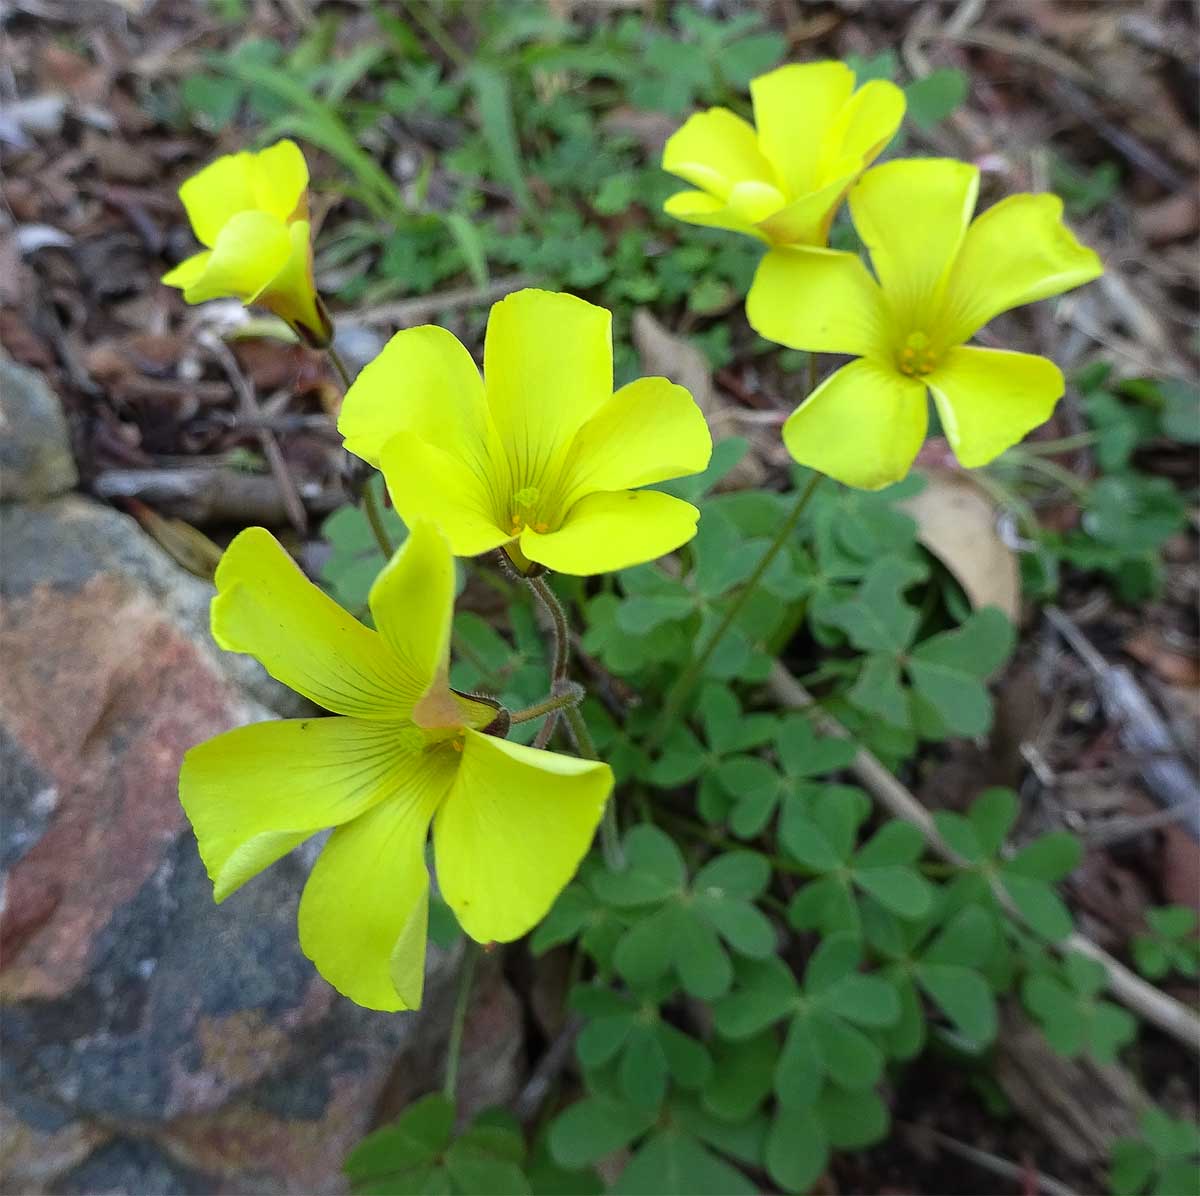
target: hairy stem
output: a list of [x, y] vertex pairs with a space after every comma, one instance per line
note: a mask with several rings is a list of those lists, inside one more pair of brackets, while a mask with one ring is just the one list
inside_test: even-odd
[[526, 581], [551, 619], [554, 631], [554, 655], [552, 669], [552, 684], [561, 680], [565, 680], [568, 674], [570, 642], [567, 615], [561, 603], [543, 577], [527, 577]]
[[[606, 804], [600, 826], [601, 849], [606, 863], [611, 870], [620, 871], [625, 867], [624, 853], [620, 842], [615, 797], [611, 795]], [[577, 706], [570, 706], [564, 709], [563, 714], [580, 756], [592, 760], [599, 760], [596, 748], [581, 711]]]
[[454, 1103], [455, 1099], [464, 1028], [479, 949], [476, 943], [467, 938], [460, 968], [458, 992], [450, 1032], [444, 1077], [443, 1092], [449, 1102]]
[[813, 494], [823, 479], [823, 475], [814, 474], [778, 530], [766, 552], [738, 594], [730, 604], [715, 629], [679, 676], [645, 742], [645, 751], [654, 753], [662, 744], [713, 654], [778, 554], [786, 544]]
[[510, 717], [512, 723], [527, 722], [547, 714], [561, 711], [568, 707], [577, 705], [582, 699], [585, 693], [582, 686], [568, 682], [569, 687], [558, 693], [547, 696], [544, 700], [518, 711], [511, 712]]

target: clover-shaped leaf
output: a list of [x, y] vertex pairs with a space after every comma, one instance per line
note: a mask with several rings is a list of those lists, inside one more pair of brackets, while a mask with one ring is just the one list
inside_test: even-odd
[[784, 1104], [807, 1105], [816, 1099], [825, 1077], [847, 1089], [870, 1088], [881, 1076], [885, 1058], [874, 1042], [859, 1027], [877, 1028], [893, 1024], [900, 1012], [895, 990], [885, 979], [856, 971], [862, 957], [862, 941], [851, 934], [834, 934], [824, 939], [814, 952], [806, 968], [803, 983], [799, 985], [786, 965], [776, 957], [739, 967], [739, 986], [716, 1005], [715, 1022], [720, 1035], [733, 1040], [752, 1038], [783, 1019], [790, 1018], [785, 1042], [775, 1067], [774, 1084], [777, 1097]]
[[742, 955], [757, 957], [772, 954], [776, 940], [770, 923], [753, 903], [769, 882], [770, 870], [762, 856], [738, 850], [707, 862], [689, 887], [683, 861], [671, 837], [651, 825], [634, 827], [626, 837], [626, 867], [620, 871], [599, 870], [589, 880], [596, 897], [620, 909], [638, 912], [632, 926], [621, 937], [612, 956], [617, 970], [634, 988], [646, 988], [673, 971], [689, 994], [710, 1000], [726, 992], [732, 979], [732, 967], [723, 942]]
[[1135, 937], [1132, 946], [1134, 959], [1141, 974], [1158, 980], [1173, 970], [1185, 975], [1193, 976], [1200, 972], [1200, 940], [1196, 939], [1197, 915], [1190, 907], [1175, 905], [1145, 911], [1150, 933]]
[[1129, 1013], [1115, 1004], [1098, 999], [1108, 979], [1103, 965], [1076, 952], [1066, 954], [1060, 973], [1040, 972], [1027, 977], [1022, 987], [1022, 999], [1026, 1007], [1038, 1020], [1049, 1042], [1063, 1055], [1074, 1057], [1086, 1051], [1102, 1063], [1113, 1063], [1119, 1049], [1136, 1037], [1137, 1023]]

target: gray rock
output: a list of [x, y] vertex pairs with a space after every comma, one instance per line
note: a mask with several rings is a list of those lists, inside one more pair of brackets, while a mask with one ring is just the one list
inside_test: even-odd
[[[413, 1096], [438, 1087], [438, 1053], [449, 1029], [457, 955], [429, 947], [424, 1010], [395, 1016], [364, 1010], [337, 995], [314, 971], [297, 943], [296, 910], [316, 842], [279, 861], [218, 908], [177, 797], [178, 766], [186, 749], [226, 729], [271, 714], [293, 698], [248, 658], [217, 652], [208, 632], [209, 586], [181, 570], [126, 516], [74, 495], [39, 505], [0, 506], [4, 567], [0, 575], [0, 763], [6, 780], [3, 909], [6, 950], [0, 986], [4, 1067], [0, 1071], [0, 1119], [6, 1144], [0, 1167], [0, 1190], [30, 1192], [341, 1192], [345, 1153], [373, 1126], [381, 1098], [403, 1076]], [[520, 1011], [496, 970], [480, 981], [481, 1034], [468, 1038], [462, 1072], [487, 1099], [505, 1099], [520, 1080]]]
[[39, 374], [0, 355], [0, 501], [40, 501], [60, 495], [74, 488], [78, 481], [67, 425], [59, 400]]

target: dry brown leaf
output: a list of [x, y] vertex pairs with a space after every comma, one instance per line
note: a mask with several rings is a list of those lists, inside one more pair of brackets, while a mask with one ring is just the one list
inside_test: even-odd
[[[715, 442], [740, 433], [731, 406], [722, 400], [713, 382], [709, 363], [702, 351], [667, 329], [646, 309], [639, 309], [633, 317], [632, 340], [641, 357], [644, 375], [662, 375], [689, 391], [707, 420]], [[733, 489], [760, 485], [765, 476], [765, 469], [761, 460], [751, 451], [746, 454], [724, 481], [724, 487]]]
[[1140, 631], [1123, 643], [1123, 649], [1127, 654], [1148, 667], [1161, 679], [1175, 686], [1194, 688], [1200, 686], [1200, 662], [1195, 656], [1168, 646], [1154, 630], [1146, 628]]
[[944, 471], [919, 471], [927, 483], [921, 493], [903, 502], [902, 507], [918, 524], [918, 536], [923, 545], [944, 564], [963, 588], [973, 607], [998, 606], [1015, 624], [1020, 619], [1020, 585], [1018, 564], [1014, 553], [996, 533], [996, 508], [985, 492], [966, 475]]

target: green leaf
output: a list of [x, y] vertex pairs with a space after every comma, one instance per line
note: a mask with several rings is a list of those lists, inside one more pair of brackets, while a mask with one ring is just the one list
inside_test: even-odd
[[653, 1116], [603, 1097], [588, 1097], [570, 1106], [556, 1118], [550, 1130], [549, 1144], [552, 1155], [559, 1165], [569, 1169], [576, 1169], [597, 1162], [625, 1146], [645, 1132], [653, 1120]]
[[995, 856], [1010, 832], [1018, 813], [1018, 799], [1010, 789], [992, 788], [982, 793], [970, 807], [968, 818], [976, 833], [982, 854], [986, 856]]
[[1114, 1196], [1135, 1196], [1143, 1192], [1156, 1170], [1154, 1154], [1144, 1143], [1130, 1139], [1120, 1139], [1113, 1144], [1111, 1155], [1111, 1165], [1109, 1173], [1109, 1187]]
[[477, 1123], [450, 1146], [445, 1156], [445, 1167], [461, 1193], [479, 1196], [524, 1196], [532, 1191], [521, 1165], [526, 1150], [521, 1133]]
[[782, 1105], [795, 1106], [810, 1105], [816, 1098], [824, 1084], [825, 1060], [815, 1034], [813, 1021], [807, 1016], [796, 1016], [791, 1023], [774, 1072], [774, 1088], [779, 1101]]
[[662, 1049], [672, 1078], [684, 1088], [696, 1089], [705, 1084], [712, 1070], [712, 1060], [705, 1046], [696, 1039], [664, 1021], [659, 1021], [654, 1028], [654, 1032]]
[[1008, 658], [1015, 642], [1015, 633], [1007, 617], [995, 607], [989, 607], [975, 612], [960, 628], [934, 636], [920, 644], [909, 656], [907, 668], [916, 692], [931, 705], [949, 730], [960, 735], [982, 734], [991, 724], [991, 704], [986, 689], [980, 684]]
[[508, 187], [519, 206], [527, 212], [533, 209], [532, 197], [527, 186], [514, 122], [508, 79], [502, 72], [489, 64], [476, 61], [470, 67], [467, 76], [476, 98], [482, 133], [489, 149], [498, 180]]
[[963, 71], [953, 68], [939, 68], [928, 75], [907, 85], [904, 90], [907, 101], [907, 114], [921, 129], [928, 130], [955, 111], [965, 101], [968, 91], [968, 77]]
[[576, 1053], [581, 1063], [587, 1068], [598, 1068], [612, 1060], [625, 1044], [635, 1024], [635, 1014], [627, 1009], [618, 1014], [594, 1018], [585, 1024], [576, 1041]]
[[881, 1078], [884, 1065], [883, 1054], [866, 1035], [838, 1017], [815, 1011], [811, 1018], [814, 1036], [828, 1076], [837, 1084], [845, 1088], [857, 1090], [871, 1087]]
[[854, 856], [855, 869], [870, 869], [893, 865], [912, 865], [921, 857], [925, 848], [924, 838], [919, 829], [910, 823], [892, 819], [885, 823]]
[[1079, 1014], [1077, 998], [1059, 981], [1052, 976], [1037, 974], [1028, 977], [1022, 986], [1021, 993], [1023, 1002], [1028, 1010], [1036, 1016], [1047, 1039], [1058, 1052], [1068, 1057], [1074, 1057], [1083, 1050], [1085, 1038], [1083, 1021]]
[[783, 1018], [795, 1009], [799, 993], [792, 973], [778, 956], [764, 961], [748, 961], [738, 967], [738, 988], [718, 1002], [714, 1010], [716, 1028], [723, 1037], [738, 1040], [753, 1037]]
[[810, 958], [805, 971], [804, 987], [806, 992], [816, 995], [831, 988], [834, 984], [855, 971], [862, 957], [862, 941], [858, 936], [847, 933], [828, 935], [818, 945]]
[[844, 931], [858, 934], [862, 930], [860, 913], [849, 883], [839, 875], [828, 875], [803, 887], [793, 896], [788, 908], [788, 920], [796, 930], [819, 930], [826, 934]]
[[968, 862], [977, 862], [987, 857], [989, 853], [984, 851], [975, 827], [969, 819], [951, 811], [935, 811], [933, 815], [934, 822], [940, 836], [952, 850]]
[[939, 965], [957, 965], [969, 967], [979, 967], [990, 957], [995, 942], [995, 920], [989, 913], [978, 905], [967, 905], [950, 918], [930, 945], [922, 954], [923, 963]]
[[608, 870], [596, 872], [591, 881], [593, 890], [599, 898], [609, 904], [624, 907], [651, 904], [679, 894], [682, 890], [686, 876], [684, 861], [673, 839], [658, 828], [648, 824], [641, 824], [629, 830], [624, 841], [626, 867], [620, 872]]
[[693, 996], [712, 1001], [728, 991], [733, 978], [733, 968], [713, 929], [698, 918], [685, 916], [678, 919], [672, 928], [673, 940], [670, 947], [673, 951], [676, 971], [685, 990]]
[[851, 703], [868, 714], [876, 715], [892, 726], [906, 728], [911, 727], [911, 715], [908, 697], [901, 683], [901, 668], [898, 659], [889, 655], [874, 654], [865, 657], [857, 679], [846, 696]]
[[1051, 887], [1043, 881], [1011, 872], [1006, 868], [1000, 872], [1001, 883], [1019, 912], [1034, 931], [1048, 940], [1057, 942], [1069, 935], [1073, 927], [1069, 911]]
[[824, 1121], [814, 1107], [783, 1106], [776, 1113], [767, 1139], [766, 1164], [771, 1178], [785, 1190], [793, 1192], [807, 1192], [824, 1171], [829, 1159], [829, 1143]]
[[618, 1072], [621, 1093], [632, 1107], [656, 1113], [665, 1099], [668, 1085], [668, 1066], [665, 1053], [659, 1040], [649, 1028], [639, 1024], [630, 1036], [627, 1046], [622, 1056]]
[[617, 626], [630, 634], [640, 636], [650, 633], [665, 623], [677, 621], [684, 618], [695, 609], [694, 600], [685, 592], [668, 594], [634, 595], [621, 602], [616, 611]]
[[1148, 909], [1145, 914], [1147, 922], [1156, 933], [1164, 938], [1177, 939], [1192, 935], [1197, 927], [1197, 912], [1190, 907], [1179, 905], [1170, 906]]
[[666, 974], [671, 967], [676, 947], [676, 937], [685, 925], [690, 925], [692, 920], [675, 905], [669, 905], [638, 921], [618, 940], [613, 959], [617, 971], [635, 988], [645, 988]]
[[979, 973], [963, 966], [921, 962], [914, 971], [921, 986], [951, 1020], [962, 1035], [981, 1047], [991, 1043], [997, 1031], [997, 1016], [994, 998], [990, 987]]
[[820, 827], [803, 813], [803, 806], [786, 802], [780, 824], [780, 838], [784, 847], [799, 863], [818, 873], [832, 872], [841, 867], [844, 861]]
[[664, 743], [660, 757], [651, 766], [647, 778], [652, 784], [664, 788], [673, 788], [700, 775], [705, 765], [708, 754], [693, 733], [680, 723], [674, 727]]
[[711, 1074], [704, 1084], [701, 1099], [703, 1107], [716, 1117], [732, 1122], [743, 1121], [759, 1108], [771, 1090], [779, 1045], [775, 1034], [768, 1031], [731, 1046], [718, 1039], [714, 1044], [715, 1060]]
[[454, 1106], [439, 1093], [427, 1096], [411, 1104], [393, 1124], [381, 1128], [368, 1135], [353, 1149], [342, 1166], [352, 1183], [357, 1184], [430, 1165], [444, 1152], [451, 1140], [455, 1114]]
[[854, 599], [834, 607], [829, 613], [830, 621], [845, 631], [854, 647], [865, 652], [882, 652], [894, 655], [904, 651], [910, 644], [919, 622], [918, 612], [903, 601], [903, 592], [925, 574], [922, 567], [900, 557], [888, 556], [875, 562], [869, 569]]
[[825, 1009], [848, 1021], [871, 1027], [885, 1027], [895, 1023], [900, 1013], [898, 997], [894, 987], [886, 978], [852, 972], [833, 982], [822, 994], [822, 1004]]
[[932, 907], [933, 890], [928, 881], [911, 868], [899, 865], [865, 869], [854, 867], [854, 877], [856, 883], [889, 910], [901, 917], [911, 919], [923, 917]]
[[1092, 1007], [1088, 1030], [1089, 1049], [1094, 1058], [1106, 1064], [1115, 1062], [1120, 1049], [1136, 1039], [1138, 1027], [1136, 1019], [1126, 1010], [1110, 1002], [1098, 1001]]
[[887, 1135], [889, 1120], [887, 1109], [874, 1091], [848, 1091], [831, 1085], [818, 1097], [817, 1108], [824, 1123], [830, 1144], [838, 1149], [859, 1149], [873, 1144]]
[[1082, 847], [1078, 839], [1068, 832], [1056, 832], [1044, 835], [1030, 843], [1005, 865], [1005, 871], [1049, 882], [1061, 880], [1078, 866], [1082, 857]]
[[652, 1134], [633, 1157], [616, 1183], [610, 1190], [616, 1196], [746, 1196], [756, 1196], [757, 1189], [743, 1174], [720, 1159], [689, 1135], [673, 1127]]
[[709, 921], [727, 943], [742, 954], [752, 958], [766, 958], [776, 950], [776, 937], [774, 928], [768, 918], [752, 904], [738, 900], [718, 900], [702, 897], [696, 900], [695, 906]]
[[789, 777], [804, 778], [822, 775], [848, 767], [857, 752], [852, 741], [817, 735], [810, 719], [803, 714], [795, 713], [786, 717], [780, 725], [775, 738], [775, 744], [782, 768]]
[[771, 871], [768, 861], [761, 854], [750, 851], [732, 851], [716, 857], [702, 867], [692, 882], [692, 892], [714, 898], [754, 899], [761, 895], [770, 881]]

